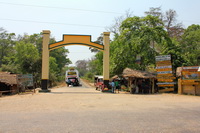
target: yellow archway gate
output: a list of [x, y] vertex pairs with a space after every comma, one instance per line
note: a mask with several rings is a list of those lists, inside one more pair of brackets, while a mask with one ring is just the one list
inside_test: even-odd
[[49, 44], [50, 36], [50, 31], [48, 30], [43, 30], [43, 39], [42, 62], [42, 72], [41, 89], [42, 89], [41, 92], [50, 92], [48, 89], [49, 71], [49, 52], [54, 49], [56, 49], [60, 47], [72, 45], [79, 45], [91, 47], [101, 50], [104, 52], [103, 57], [103, 74], [104, 84], [107, 85], [109, 84], [109, 46], [110, 40], [109, 35], [110, 37], [110, 32], [103, 32], [103, 45], [98, 44], [91, 41], [91, 36], [89, 35], [63, 35], [63, 40], [52, 44]]

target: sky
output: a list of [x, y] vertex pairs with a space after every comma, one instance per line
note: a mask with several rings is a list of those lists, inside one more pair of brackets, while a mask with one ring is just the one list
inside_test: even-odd
[[[26, 33], [29, 35], [42, 32], [42, 30], [51, 30], [51, 36], [55, 38], [57, 42], [58, 41], [62, 40], [63, 34], [69, 34], [92, 35], [92, 41], [95, 41], [100, 34], [107, 31], [107, 27], [111, 26], [115, 22], [115, 18], [124, 15], [126, 11], [130, 11], [136, 16], [144, 17], [144, 12], [149, 10], [150, 7], [161, 7], [162, 11], [164, 12], [170, 9], [172, 9], [176, 11], [178, 15], [177, 20], [183, 23], [184, 27], [186, 28], [192, 24], [200, 24], [200, 19], [199, 14], [200, 10], [199, 6], [200, 4], [200, 0], [0, 0], [0, 26], [6, 30], [10, 33], [14, 33], [22, 35]], [[64, 48], [70, 50], [68, 56], [74, 65], [77, 60], [84, 60], [90, 59], [95, 54], [90, 52], [89, 48], [84, 46], [68, 46]], [[112, 40], [112, 34], [111, 37]]]

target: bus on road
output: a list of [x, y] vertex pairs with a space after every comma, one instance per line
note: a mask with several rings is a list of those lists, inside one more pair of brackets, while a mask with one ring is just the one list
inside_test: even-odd
[[80, 79], [78, 70], [74, 69], [75, 68], [70, 68], [70, 69], [66, 71], [66, 76], [65, 80], [67, 85], [70, 86], [68, 85], [76, 86], [80, 86]]

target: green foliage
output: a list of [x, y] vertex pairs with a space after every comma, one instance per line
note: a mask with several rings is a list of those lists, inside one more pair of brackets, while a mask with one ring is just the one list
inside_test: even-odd
[[54, 57], [50, 57], [49, 60], [49, 67], [50, 65], [49, 74], [49, 78], [50, 86], [54, 86], [53, 85], [57, 80], [57, 78], [58, 74], [57, 76], [58, 66], [56, 62], [56, 59]]
[[42, 53], [42, 33], [38, 34], [36, 34], [30, 35], [24, 34], [23, 36], [19, 35], [17, 39], [19, 42], [21, 41], [25, 43], [30, 43], [34, 45], [37, 49], [39, 53], [40, 57]]
[[15, 58], [16, 64], [20, 65], [19, 66], [19, 70], [24, 74], [31, 73], [33, 73], [34, 65], [37, 61], [39, 59], [39, 55], [38, 51], [34, 45], [30, 43], [20, 42], [19, 41], [16, 45], [15, 49], [16, 51], [16, 60]]
[[92, 82], [94, 79], [94, 73], [90, 72], [87, 72], [84, 77], [86, 79]]
[[89, 70], [96, 75], [102, 75], [103, 71], [103, 52], [101, 51], [96, 54], [94, 59], [90, 61], [92, 62], [89, 63]]
[[0, 68], [2, 64], [6, 62], [3, 62], [3, 60], [4, 58], [9, 56], [9, 54], [14, 52], [13, 47], [14, 45], [15, 47], [15, 40], [14, 42], [15, 36], [15, 34], [13, 33], [7, 33], [7, 31], [2, 28], [0, 28]]
[[[15, 41], [15, 34], [13, 33], [7, 33], [5, 30], [1, 29], [0, 32], [0, 54], [1, 58], [0, 63], [1, 68], [0, 69], [2, 71], [8, 71], [13, 73], [26, 74], [33, 74], [34, 78], [34, 82], [38, 85], [39, 85], [41, 80], [42, 54], [42, 34], [38, 34], [28, 35], [26, 34], [22, 36], [19, 35]], [[49, 59], [50, 69], [49, 67], [50, 75], [49, 73], [50, 86], [55, 85], [55, 82], [59, 81], [64, 80], [65, 74], [64, 67], [72, 62], [67, 58], [68, 50], [63, 48], [59, 48], [50, 52], [50, 61]], [[50, 43], [54, 43], [55, 42], [55, 38], [50, 38]]]
[[185, 30], [185, 32], [182, 37], [183, 38], [181, 42], [182, 43], [182, 47], [185, 47], [182, 49], [182, 53], [187, 61], [187, 65], [200, 65], [200, 61], [198, 59], [200, 56], [200, 25], [194, 25], [194, 24], [190, 26]]
[[[123, 70], [127, 67], [135, 69], [138, 69], [145, 70], [148, 65], [155, 64], [155, 56], [157, 53], [155, 46], [161, 46], [166, 42], [168, 43], [166, 37], [167, 39], [167, 34], [165, 30], [164, 29], [163, 23], [158, 17], [147, 15], [149, 16], [143, 17], [132, 17], [128, 18], [122, 22], [121, 28], [119, 36], [115, 38], [113, 42], [111, 42], [111, 48], [110, 46], [111, 52], [110, 56], [111, 64], [111, 73], [116, 74], [121, 74]], [[137, 54], [141, 56], [141, 64], [139, 65], [134, 62], [136, 62], [136, 58]]]
[[180, 41], [173, 38], [172, 40], [172, 44], [165, 47], [162, 52], [164, 54], [168, 54], [172, 55], [172, 61], [174, 69], [181, 66], [189, 66], [200, 65], [200, 61], [198, 59], [200, 55], [200, 37], [199, 39], [200, 33], [200, 26], [198, 25], [192, 25], [187, 28], [182, 36], [182, 40], [180, 40]]
[[[172, 62], [175, 71], [178, 66], [185, 66], [200, 65], [200, 25], [193, 25], [189, 26], [186, 30], [183, 28], [181, 23], [176, 23], [176, 11], [171, 9], [167, 11], [163, 14], [160, 7], [156, 8], [150, 8], [150, 11], [144, 13], [148, 16], [142, 17], [128, 17], [123, 21], [120, 22], [121, 26], [115, 31], [120, 31], [116, 34], [114, 31], [114, 39], [110, 45], [110, 68], [111, 76], [117, 74], [121, 74], [125, 67], [136, 69], [153, 71], [155, 66], [155, 56], [157, 55], [170, 54], [172, 57]], [[91, 61], [89, 66], [96, 72], [102, 72], [102, 64], [102, 58], [99, 58], [102, 53], [97, 53], [95, 59]], [[141, 56], [141, 64], [139, 65], [135, 63], [137, 55]]]
[[5, 65], [7, 64], [2, 64], [2, 67], [1, 65], [0, 71], [4, 71], [14, 73], [19, 73], [18, 68], [15, 64], [11, 64]]
[[62, 47], [51, 51], [50, 52], [50, 56], [55, 58], [56, 60], [56, 64], [58, 64], [57, 68], [58, 66], [58, 71], [61, 71], [64, 66], [67, 65], [71, 64], [71, 60], [70, 62], [69, 58], [67, 58], [67, 54], [69, 53], [68, 49], [66, 49]]

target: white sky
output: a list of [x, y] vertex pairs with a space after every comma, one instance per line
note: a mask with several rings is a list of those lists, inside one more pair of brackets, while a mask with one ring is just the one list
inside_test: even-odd
[[[198, 0], [0, 0], [0, 26], [7, 30], [9, 32], [13, 32], [17, 34], [22, 34], [27, 33], [30, 35], [34, 33], [38, 33], [44, 30], [50, 30], [52, 36], [56, 38], [56, 42], [62, 40], [62, 34], [75, 34], [92, 35], [92, 41], [95, 41], [100, 34], [105, 31], [107, 27], [113, 24], [115, 18], [124, 14], [128, 10], [133, 11], [133, 14], [137, 16], [144, 16], [144, 12], [149, 10], [150, 7], [157, 7], [161, 6], [163, 11], [170, 9], [174, 9], [178, 15], [178, 20], [184, 24], [185, 28], [192, 24], [200, 24], [200, 20], [199, 16], [200, 8], [199, 9], [200, 1]], [[65, 47], [70, 51], [69, 57], [73, 64], [78, 60], [87, 59], [91, 58], [94, 54], [90, 53], [88, 47], [80, 46], [69, 46]]]

